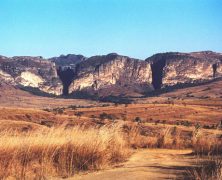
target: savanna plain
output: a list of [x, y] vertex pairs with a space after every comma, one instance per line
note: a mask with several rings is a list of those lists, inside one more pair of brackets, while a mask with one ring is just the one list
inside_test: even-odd
[[0, 100], [0, 179], [84, 179], [176, 179], [215, 180], [222, 179], [222, 93], [221, 89], [222, 81], [218, 80], [207, 84], [175, 90], [150, 97], [131, 98], [130, 103], [117, 103], [93, 101], [92, 100], [40, 97], [12, 87], [5, 89], [1, 86]]

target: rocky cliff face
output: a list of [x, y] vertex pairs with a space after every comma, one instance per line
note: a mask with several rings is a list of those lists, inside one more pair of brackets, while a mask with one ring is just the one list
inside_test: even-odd
[[18, 85], [28, 87], [33, 87], [45, 92], [57, 95], [64, 95], [73, 94], [81, 92], [92, 95], [105, 96], [115, 95], [113, 96], [132, 96], [145, 93], [168, 86], [186, 83], [192, 83], [210, 80], [218, 77], [222, 77], [222, 54], [209, 51], [203, 51], [205, 52], [183, 53], [162, 53], [154, 55], [144, 61], [123, 56], [114, 53], [102, 56], [95, 56], [88, 58], [81, 55], [70, 55], [57, 57], [46, 60], [40, 57], [30, 57], [24, 56], [8, 58], [0, 55], [0, 80], [9, 83], [14, 86]]
[[6, 57], [0, 56], [0, 77], [2, 81], [4, 81], [13, 85], [17, 85], [36, 88], [44, 92], [52, 94], [59, 95], [62, 93], [62, 84], [57, 74], [55, 64], [40, 57], [32, 57], [24, 56], [8, 58]]
[[81, 55], [69, 54], [67, 55], [62, 55], [58, 57], [54, 57], [49, 59], [51, 62], [55, 63], [57, 71], [58, 74], [63, 84], [63, 95], [68, 95], [69, 93], [69, 87], [73, 80], [75, 75], [76, 66], [80, 63], [86, 60], [87, 58]]
[[157, 54], [145, 60], [151, 64], [153, 78], [152, 83], [155, 89], [159, 89], [166, 86], [170, 86], [178, 84], [188, 83], [192, 83], [196, 82], [209, 80], [218, 77], [222, 77], [222, 54], [209, 51], [203, 51], [205, 52], [183, 53], [165, 53]]
[[74, 79], [69, 88], [69, 93], [80, 91], [84, 91], [93, 94], [99, 92], [99, 94], [103, 96], [110, 95], [124, 95], [129, 94], [132, 92], [141, 93], [146, 92], [152, 90], [152, 86], [151, 84], [152, 80], [152, 76], [150, 64], [144, 61], [139, 60], [130, 58], [125, 56], [121, 56], [116, 54], [109, 54], [105, 56], [95, 56], [88, 59], [80, 63], [76, 66]]

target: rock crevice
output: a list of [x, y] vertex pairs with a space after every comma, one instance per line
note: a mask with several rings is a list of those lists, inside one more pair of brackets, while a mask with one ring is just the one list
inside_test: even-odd
[[63, 86], [63, 95], [68, 95], [69, 93], [69, 87], [72, 82], [73, 81], [75, 76], [75, 72], [74, 70], [70, 68], [66, 68], [64, 69], [61, 67], [60, 66], [57, 70], [58, 75], [60, 78], [62, 82]]

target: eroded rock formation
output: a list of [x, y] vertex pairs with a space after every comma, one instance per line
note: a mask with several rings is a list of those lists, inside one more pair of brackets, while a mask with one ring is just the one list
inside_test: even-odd
[[88, 59], [78, 64], [75, 70], [76, 75], [74, 79], [69, 88], [69, 93], [77, 91], [85, 91], [91, 93], [101, 92], [99, 93], [103, 96], [110, 95], [123, 95], [132, 94], [133, 92], [138, 93], [142, 93], [153, 90], [151, 83], [152, 81], [152, 74], [150, 64], [144, 61], [114, 54], [109, 54], [105, 56], [95, 56]]
[[184, 53], [163, 53], [157, 54], [145, 60], [150, 63], [151, 63], [153, 78], [152, 84], [154, 85], [155, 89], [159, 89], [166, 86], [170, 86], [178, 84], [189, 83], [199, 82], [209, 80], [218, 77], [222, 77], [222, 54], [209, 51], [202, 51], [204, 52]]
[[64, 95], [73, 94], [81, 92], [92, 95], [103, 96], [108, 96], [112, 95], [117, 96], [130, 96], [139, 95], [168, 86], [173, 86], [178, 84], [191, 83], [206, 81], [219, 77], [222, 77], [222, 54], [209, 51], [202, 51], [204, 52], [184, 53], [162, 53], [154, 55], [144, 61], [120, 55], [114, 53], [102, 56], [95, 56], [88, 58], [81, 55], [71, 55], [56, 57], [46, 60], [41, 57], [32, 57], [24, 56], [8, 58], [0, 55], [0, 79], [12, 85], [17, 85], [36, 88], [45, 92], [57, 95]]
[[42, 91], [50, 94], [61, 95], [62, 93], [62, 84], [57, 74], [55, 63], [46, 60], [41, 57], [31, 57], [25, 56], [15, 57], [9, 58], [1, 56], [0, 59], [0, 78], [5, 81], [13, 85], [17, 85], [36, 88]]

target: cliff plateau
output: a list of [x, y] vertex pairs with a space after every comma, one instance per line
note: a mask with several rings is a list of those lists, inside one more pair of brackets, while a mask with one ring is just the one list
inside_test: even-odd
[[146, 62], [149, 62], [151, 64], [152, 74], [153, 78], [152, 83], [155, 89], [159, 89], [168, 86], [172, 86], [177, 84], [192, 83], [210, 80], [218, 77], [222, 77], [222, 54], [209, 51], [202, 51], [204, 52], [182, 53], [173, 53], [175, 52], [167, 53], [162, 53], [156, 54], [151, 57], [146, 59]]
[[31, 87], [50, 94], [59, 95], [74, 95], [81, 94], [99, 97], [114, 96], [138, 96], [159, 89], [180, 84], [193, 84], [201, 82], [206, 82], [217, 78], [222, 77], [222, 54], [209, 51], [203, 51], [201, 52], [185, 53], [173, 52], [156, 54], [146, 59], [145, 61], [124, 56], [113, 53], [106, 55], [87, 58], [81, 55], [76, 55], [70, 54], [65, 56], [63, 55], [48, 59], [43, 59], [42, 57], [16, 56], [11, 58], [0, 56], [0, 80], [15, 86], [24, 87]]

